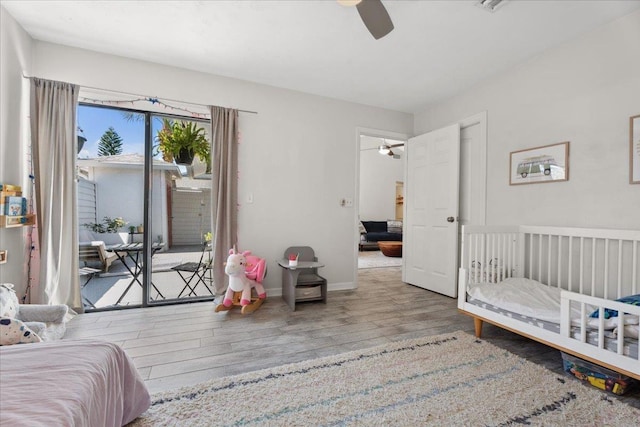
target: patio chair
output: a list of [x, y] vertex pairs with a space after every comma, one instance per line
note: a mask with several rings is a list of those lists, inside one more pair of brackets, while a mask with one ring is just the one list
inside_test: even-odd
[[100, 263], [102, 272], [106, 273], [113, 262], [118, 259], [117, 255], [114, 253], [107, 253], [104, 242], [100, 241], [92, 241], [94, 242], [79, 243], [79, 261], [84, 263], [85, 265], [89, 262]]
[[[171, 269], [177, 272], [185, 284], [185, 285], [178, 295], [179, 299], [188, 289], [189, 293], [185, 296], [198, 296], [195, 289], [200, 284], [204, 285], [211, 295], [214, 295], [207, 283], [208, 277], [206, 277], [207, 272], [211, 269], [211, 260], [209, 256], [205, 261], [205, 252], [210, 252], [210, 246], [208, 243], [203, 245], [202, 253], [198, 262], [188, 262], [172, 267]], [[191, 284], [195, 279], [195, 284]]]

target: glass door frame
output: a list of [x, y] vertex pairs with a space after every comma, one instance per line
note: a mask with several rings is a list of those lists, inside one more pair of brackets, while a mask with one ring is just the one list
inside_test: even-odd
[[[152, 276], [153, 235], [152, 230], [153, 222], [152, 218], [153, 196], [153, 160], [154, 142], [152, 122], [154, 117], [188, 121], [209, 124], [209, 137], [211, 137], [210, 119], [205, 119], [151, 111], [141, 110], [117, 106], [80, 102], [77, 107], [101, 108], [142, 115], [144, 119], [144, 138], [143, 193], [143, 226], [142, 241], [143, 245], [142, 256], [142, 264], [140, 273], [142, 285], [142, 299], [141, 304], [119, 305], [96, 308], [85, 308], [85, 312], [92, 312], [109, 311], [145, 307], [215, 300], [215, 295], [198, 297], [198, 296], [181, 299], [177, 298], [166, 300], [150, 300], [150, 290], [152, 286]], [[75, 215], [79, 215], [76, 209]]]

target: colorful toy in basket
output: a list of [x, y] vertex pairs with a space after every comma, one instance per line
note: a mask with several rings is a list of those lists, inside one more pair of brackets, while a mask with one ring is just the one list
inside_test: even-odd
[[564, 370], [579, 379], [587, 382], [593, 386], [598, 388], [604, 390], [620, 395], [624, 394], [633, 383], [632, 379], [602, 367], [590, 363], [569, 355], [562, 353]]
[[[251, 251], [237, 252], [235, 248], [230, 249], [225, 268], [225, 272], [229, 277], [229, 285], [224, 297], [223, 303], [216, 307], [216, 312], [229, 310], [236, 305], [242, 306], [242, 314], [250, 313], [256, 310], [263, 302], [266, 298], [266, 291], [261, 283], [266, 274], [266, 262], [264, 259], [251, 255]], [[251, 295], [255, 288], [255, 295]]]

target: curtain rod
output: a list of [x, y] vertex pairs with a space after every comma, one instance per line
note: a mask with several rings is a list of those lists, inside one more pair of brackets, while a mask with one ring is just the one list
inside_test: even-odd
[[[114, 90], [95, 87], [83, 85], [78, 85], [82, 88], [85, 88], [110, 92], [126, 95], [150, 98], [146, 95], [137, 94], [126, 92]], [[166, 101], [175, 102], [186, 104], [188, 104], [205, 107], [210, 107], [210, 105], [203, 104], [199, 103], [189, 102], [167, 98], [165, 97], [158, 97]], [[238, 112], [253, 114], [258, 114], [258, 112], [254, 111], [238, 109]], [[22, 77], [26, 79], [32, 78], [22, 73]]]

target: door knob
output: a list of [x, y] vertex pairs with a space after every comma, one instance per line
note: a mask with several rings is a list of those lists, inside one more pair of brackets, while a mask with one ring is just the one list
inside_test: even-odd
[[455, 221], [454, 217], [450, 216], [451, 217], [447, 217], [447, 222], [452, 223]]

